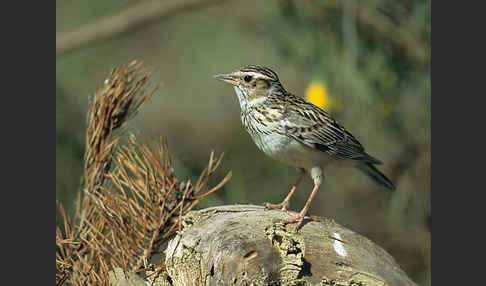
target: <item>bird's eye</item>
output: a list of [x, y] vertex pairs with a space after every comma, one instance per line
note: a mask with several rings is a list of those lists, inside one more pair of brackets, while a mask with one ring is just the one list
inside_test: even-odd
[[250, 82], [252, 80], [252, 76], [248, 75], [247, 74], [244, 78], [245, 82]]

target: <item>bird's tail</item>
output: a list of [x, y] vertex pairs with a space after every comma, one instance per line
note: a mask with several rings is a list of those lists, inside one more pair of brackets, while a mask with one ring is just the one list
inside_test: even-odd
[[371, 163], [367, 162], [362, 162], [364, 163], [358, 163], [356, 167], [371, 178], [378, 184], [384, 186], [389, 189], [391, 190], [395, 190], [395, 187], [391, 181], [382, 173]]

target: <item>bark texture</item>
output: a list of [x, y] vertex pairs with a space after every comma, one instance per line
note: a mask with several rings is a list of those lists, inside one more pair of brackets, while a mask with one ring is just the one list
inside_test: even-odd
[[347, 285], [361, 286], [380, 285], [402, 286], [416, 285], [404, 272], [387, 252], [368, 239], [344, 227], [329, 219], [321, 218], [306, 220], [299, 231], [295, 231], [295, 224], [282, 225], [281, 221], [289, 217], [284, 211], [266, 210], [262, 207], [250, 205], [231, 205], [214, 207], [188, 213], [183, 219], [183, 230], [170, 241], [165, 250], [165, 257], [159, 257], [160, 261], [151, 261], [155, 264], [166, 263], [166, 272], [157, 279], [154, 285], [328, 285], [342, 286]]

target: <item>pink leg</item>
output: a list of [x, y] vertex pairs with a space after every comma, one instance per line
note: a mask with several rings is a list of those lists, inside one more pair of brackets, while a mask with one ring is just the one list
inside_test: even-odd
[[311, 203], [315, 196], [320, 186], [321, 185], [316, 184], [313, 189], [304, 207], [299, 214], [296, 215], [284, 221], [284, 223], [292, 223], [297, 222], [297, 229], [299, 229], [302, 224], [304, 218], [311, 204]]
[[265, 205], [267, 210], [268, 209], [281, 209], [285, 211], [289, 209], [290, 203], [290, 199], [296, 190], [306, 173], [306, 169], [300, 169], [301, 173], [301, 174], [296, 182], [289, 192], [285, 199], [279, 204], [275, 204], [267, 203]]

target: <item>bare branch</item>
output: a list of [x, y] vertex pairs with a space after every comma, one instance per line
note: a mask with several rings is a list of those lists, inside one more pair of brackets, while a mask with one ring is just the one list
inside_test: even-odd
[[85, 25], [72, 31], [58, 33], [56, 36], [56, 55], [61, 55], [86, 45], [92, 44], [98, 41], [110, 38], [142, 27], [153, 22], [164, 20], [173, 15], [194, 9], [201, 8], [216, 4], [225, 0], [173, 0], [169, 1], [165, 0], [163, 1], [141, 1], [137, 4], [113, 16], [103, 19], [98, 22]]

